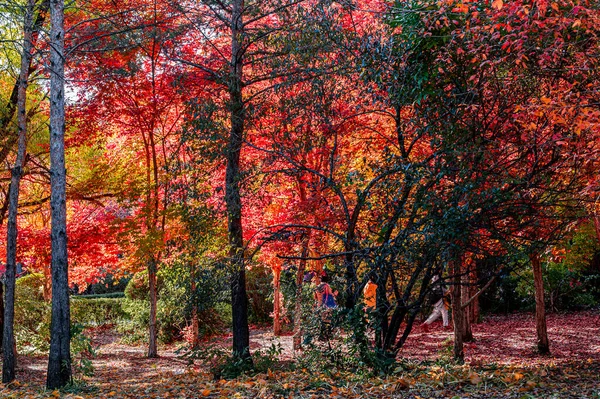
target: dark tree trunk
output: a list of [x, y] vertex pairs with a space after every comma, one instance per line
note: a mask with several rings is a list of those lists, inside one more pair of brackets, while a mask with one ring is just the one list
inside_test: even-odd
[[[306, 257], [308, 257], [311, 233], [309, 229], [306, 236], [304, 239], [302, 245], [301, 259], [299, 262], [298, 270], [296, 276], [296, 300], [294, 306], [294, 324], [293, 347], [294, 350], [298, 350], [301, 348], [302, 334], [302, 304], [303, 280], [306, 269], [307, 262]], [[301, 192], [301, 199], [303, 202], [306, 198]]]
[[535, 288], [536, 314], [537, 347], [540, 354], [549, 354], [550, 352], [547, 331], [544, 295], [544, 289], [543, 280], [540, 257], [538, 253], [530, 254], [530, 259], [532, 264]]
[[157, 274], [157, 268], [156, 261], [153, 259], [149, 261], [148, 268], [149, 294], [150, 307], [149, 324], [149, 343], [147, 357], [150, 358], [158, 358], [157, 345]]
[[[473, 342], [474, 340], [471, 323], [471, 305], [469, 305], [463, 309], [463, 329], [462, 327], [463, 342]], [[461, 290], [461, 307], [462, 309], [462, 304], [466, 303], [470, 298], [471, 285], [470, 278], [470, 273], [468, 269], [471, 265], [467, 263], [465, 265], [464, 274], [462, 278], [464, 285]]]
[[62, 387], [71, 382], [70, 331], [70, 311], [69, 304], [67, 242], [66, 221], [66, 179], [64, 137], [65, 126], [64, 81], [64, 0], [51, 0], [50, 8], [51, 13], [50, 50], [51, 54], [50, 71], [51, 78], [50, 85], [50, 133], [51, 217], [52, 222], [51, 235], [52, 257], [51, 261], [52, 277], [52, 296], [51, 335], [49, 359], [46, 385], [48, 389], [54, 389]]
[[27, 124], [26, 103], [29, 69], [31, 62], [33, 24], [34, 0], [29, 0], [24, 19], [24, 36], [19, 79], [17, 100], [18, 130], [18, 146], [17, 157], [11, 175], [8, 204], [7, 245], [7, 256], [5, 278], [5, 296], [3, 314], [3, 328], [2, 341], [3, 363], [2, 380], [4, 384], [15, 380], [16, 356], [14, 330], [14, 304], [16, 276], [17, 239], [18, 231], [17, 223], [20, 181], [25, 160]]
[[191, 329], [192, 327], [192, 348], [197, 349], [200, 343], [199, 336], [199, 323], [197, 297], [196, 288], [197, 290], [197, 274], [195, 264], [194, 262], [190, 262], [190, 270], [191, 286], [192, 298], [195, 298], [192, 302]]
[[[4, 307], [5, 309], [4, 302], [4, 285], [1, 281], [0, 284], [0, 342], [4, 341], [3, 340], [4, 332]], [[0, 345], [0, 350], [2, 350], [1, 346]]]
[[460, 258], [451, 260], [451, 272], [453, 276], [452, 297], [452, 314], [454, 326], [454, 340], [453, 355], [455, 360], [459, 363], [464, 363], [463, 327], [463, 323], [464, 311], [461, 305], [462, 292], [461, 287], [461, 263]]
[[475, 264], [471, 275], [471, 279], [472, 283], [470, 291], [470, 297], [475, 297], [470, 306], [470, 312], [471, 322], [474, 324], [478, 324], [480, 320], [480, 315], [479, 296], [475, 296], [478, 291], [478, 284], [477, 286], [478, 278], [478, 274]]
[[233, 354], [250, 360], [249, 346], [248, 301], [246, 289], [245, 258], [243, 243], [242, 214], [242, 206], [239, 186], [241, 177], [240, 168], [240, 158], [243, 139], [245, 116], [245, 109], [242, 95], [243, 61], [243, 26], [242, 15], [244, 8], [244, 0], [234, 0], [232, 6], [231, 30], [232, 38], [231, 46], [232, 54], [229, 85], [231, 126], [226, 155], [227, 160], [225, 197], [228, 219], [229, 255], [232, 268], [231, 283], [233, 331]]

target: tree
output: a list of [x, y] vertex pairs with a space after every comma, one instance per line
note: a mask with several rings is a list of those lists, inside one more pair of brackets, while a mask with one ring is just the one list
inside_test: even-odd
[[24, 34], [21, 64], [20, 70], [17, 106], [18, 124], [18, 147], [17, 156], [12, 171], [12, 177], [9, 192], [9, 213], [7, 231], [7, 257], [5, 277], [5, 293], [2, 342], [3, 358], [3, 383], [8, 383], [15, 379], [16, 355], [16, 347], [13, 329], [14, 325], [14, 307], [15, 279], [17, 248], [17, 219], [21, 173], [25, 160], [27, 129], [27, 121], [26, 102], [33, 43], [33, 18], [35, 2], [30, 0], [27, 5], [25, 12], [23, 30]]
[[150, 309], [148, 357], [157, 357], [157, 271], [162, 262], [169, 220], [170, 178], [166, 174], [168, 163], [176, 146], [176, 133], [183, 118], [183, 95], [192, 96], [192, 85], [185, 87], [191, 81], [182, 79], [184, 72], [180, 66], [167, 58], [179, 33], [178, 21], [168, 4], [157, 1], [140, 1], [138, 7], [121, 12], [109, 6], [102, 12], [121, 26], [115, 31], [112, 25], [93, 19], [85, 37], [93, 43], [94, 55], [83, 51], [79, 56], [82, 64], [71, 73], [80, 77], [81, 87], [91, 90], [93, 95], [84, 92], [78, 110], [74, 110], [81, 125], [93, 135], [98, 135], [102, 125], [110, 125], [118, 130], [118, 136], [129, 139], [134, 154], [144, 160], [142, 172], [129, 177], [131, 192], [120, 192], [119, 199], [137, 215], [129, 220], [127, 231], [131, 255], [149, 271], [149, 303]]
[[66, 178], [64, 141], [65, 123], [65, 92], [64, 69], [65, 55], [64, 48], [64, 0], [51, 0], [50, 63], [50, 136], [51, 178], [52, 237], [52, 309], [50, 350], [46, 385], [48, 389], [54, 389], [62, 387], [71, 382], [70, 322], [66, 218]]
[[[251, 157], [246, 153], [256, 137], [259, 117], [266, 113], [265, 101], [274, 91], [281, 80], [307, 72], [293, 68], [281, 62], [289, 52], [292, 39], [303, 24], [301, 1], [280, 0], [267, 3], [234, 0], [230, 2], [204, 1], [189, 10], [182, 6], [182, 11], [192, 19], [196, 28], [193, 33], [205, 52], [201, 55], [182, 49], [176, 59], [195, 68], [211, 84], [206, 86], [207, 93], [213, 94], [202, 107], [192, 106], [191, 118], [202, 121], [200, 131], [204, 140], [219, 144], [221, 151], [211, 154], [213, 158], [221, 157], [225, 162], [225, 182], [224, 199], [227, 216], [231, 292], [233, 315], [233, 351], [235, 355], [250, 361], [247, 299], [245, 277], [250, 241], [244, 229], [244, 187], [251, 168]], [[291, 40], [285, 41], [280, 38], [285, 36]]]

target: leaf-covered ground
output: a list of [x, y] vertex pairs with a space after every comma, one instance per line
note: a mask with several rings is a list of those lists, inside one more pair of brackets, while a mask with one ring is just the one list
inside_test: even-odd
[[[277, 371], [231, 380], [214, 380], [212, 375], [197, 365], [189, 366], [187, 362], [177, 357], [173, 347], [162, 348], [160, 359], [145, 359], [143, 347], [121, 345], [111, 331], [96, 331], [93, 339], [98, 351], [94, 361], [95, 375], [72, 392], [44, 391], [43, 387], [47, 360], [42, 357], [20, 357], [17, 371], [19, 381], [9, 387], [2, 386], [0, 393], [1, 398], [205, 398], [475, 398], [600, 398], [600, 311], [548, 316], [552, 355], [544, 357], [537, 356], [534, 350], [535, 344], [533, 316], [521, 314], [491, 317], [473, 328], [477, 342], [466, 345], [466, 365], [458, 366], [436, 360], [448, 355], [450, 333], [436, 324], [429, 334], [417, 329], [410, 338], [401, 354], [404, 359], [393, 375], [383, 378], [372, 378], [330, 370], [326, 373], [316, 373], [311, 370]], [[290, 337], [275, 338], [267, 331], [253, 331], [253, 347], [267, 346], [280, 341], [283, 348], [282, 359], [293, 359]]]

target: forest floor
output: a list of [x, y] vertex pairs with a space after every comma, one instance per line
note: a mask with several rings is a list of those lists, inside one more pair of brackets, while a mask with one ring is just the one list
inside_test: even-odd
[[[402, 361], [391, 376], [379, 377], [329, 370], [325, 372], [303, 369], [273, 370], [232, 380], [216, 379], [204, 366], [193, 364], [179, 357], [174, 346], [160, 347], [158, 359], [145, 359], [145, 347], [121, 344], [118, 336], [110, 328], [90, 331], [97, 355], [92, 359], [94, 374], [65, 392], [43, 390], [48, 358], [39, 356], [19, 356], [17, 371], [18, 381], [8, 386], [0, 385], [0, 398], [44, 398], [61, 397], [74, 399], [87, 398], [370, 398], [575, 398], [600, 398], [600, 310], [576, 313], [548, 315], [548, 328], [552, 355], [539, 357], [535, 352], [535, 326], [532, 314], [516, 314], [487, 317], [484, 322], [473, 327], [476, 342], [465, 344], [465, 365], [454, 365], [448, 361], [452, 333], [443, 329], [436, 323], [428, 334], [417, 328], [410, 336], [400, 355]], [[251, 335], [252, 349], [266, 349], [275, 344], [281, 345], [280, 361], [295, 361], [290, 336], [276, 337], [266, 329], [254, 329]], [[220, 337], [209, 344], [229, 348], [230, 337]]]

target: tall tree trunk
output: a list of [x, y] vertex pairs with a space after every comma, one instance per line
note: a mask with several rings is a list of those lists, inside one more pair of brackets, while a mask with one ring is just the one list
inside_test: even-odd
[[[4, 332], [4, 307], [5, 309], [4, 302], [4, 285], [5, 284], [0, 281], [0, 342], [4, 341], [3, 340]], [[0, 345], [0, 350], [2, 350], [2, 348]]]
[[273, 271], [274, 298], [273, 301], [273, 332], [275, 336], [279, 336], [282, 334], [281, 317], [281, 299], [280, 282], [281, 268], [278, 264]]
[[[470, 278], [470, 273], [471, 261], [470, 259], [464, 262], [463, 277], [462, 275], [463, 286], [461, 290], [461, 307], [462, 309], [462, 304], [466, 303], [470, 298], [471, 285]], [[473, 342], [474, 340], [471, 323], [471, 311], [470, 313], [471, 306], [469, 305], [463, 309], [463, 319], [462, 328], [463, 342]]]
[[[192, 304], [192, 311], [191, 320], [192, 324], [191, 327], [192, 331], [192, 335], [191, 339], [193, 348], [199, 348], [199, 329], [198, 310], [197, 301], [193, 299]], [[196, 268], [194, 262], [190, 262], [191, 291], [192, 298], [197, 298], [196, 291], [196, 281], [197, 277]]]
[[[479, 323], [480, 315], [479, 296], [476, 296], [472, 302], [470, 306], [470, 313], [471, 321], [474, 325]], [[478, 284], [477, 286], [478, 279], [477, 268], [474, 263], [473, 268], [471, 275], [471, 280], [472, 284], [470, 288], [470, 297], [474, 297], [478, 291]]]
[[50, 389], [60, 388], [71, 382], [70, 331], [70, 316], [68, 282], [67, 236], [66, 225], [66, 178], [64, 136], [65, 127], [64, 56], [64, 0], [51, 0], [51, 17], [50, 46], [51, 57], [50, 68], [50, 130], [51, 218], [52, 222], [51, 233], [52, 258], [51, 262], [52, 274], [52, 297], [51, 338], [46, 387]]
[[150, 306], [149, 325], [149, 343], [147, 357], [150, 358], [158, 358], [157, 345], [157, 274], [157, 265], [155, 259], [151, 259], [148, 264], [149, 295]]
[[541, 265], [540, 254], [534, 253], [530, 255], [533, 271], [535, 287], [536, 316], [537, 346], [539, 354], [549, 354], [549, 341], [547, 333], [546, 316], [545, 310], [544, 291], [543, 279]]
[[[302, 298], [304, 278], [307, 262], [307, 257], [309, 253], [309, 249], [311, 232], [309, 229], [302, 243], [302, 250], [301, 255], [302, 259], [300, 259], [296, 278], [296, 298], [294, 306], [294, 318], [293, 322], [294, 324], [293, 347], [294, 350], [298, 350], [301, 348], [302, 334]], [[307, 197], [302, 198], [303, 195], [301, 190], [301, 200], [304, 201]]]
[[230, 80], [229, 84], [231, 127], [226, 154], [227, 161], [225, 197], [228, 221], [229, 255], [232, 267], [231, 283], [233, 331], [233, 354], [247, 359], [251, 359], [249, 351], [248, 303], [246, 288], [245, 257], [243, 243], [242, 214], [242, 206], [239, 186], [241, 177], [240, 168], [240, 158], [243, 139], [245, 116], [245, 108], [242, 95], [243, 75], [243, 26], [242, 15], [244, 8], [244, 0], [234, 0], [232, 6], [231, 29], [232, 43], [231, 41], [232, 57], [230, 67]]
[[462, 292], [461, 287], [461, 264], [460, 257], [451, 260], [451, 272], [453, 276], [452, 299], [452, 314], [454, 326], [454, 337], [453, 358], [459, 363], [464, 363], [463, 327], [463, 323], [464, 311], [461, 305]]
[[31, 62], [34, 0], [29, 0], [24, 17], [24, 36], [20, 70], [17, 101], [18, 129], [18, 146], [17, 157], [12, 172], [9, 194], [9, 203], [7, 233], [7, 256], [5, 278], [5, 299], [4, 304], [2, 346], [3, 356], [3, 373], [2, 380], [4, 384], [15, 380], [16, 356], [14, 330], [14, 303], [16, 272], [17, 238], [18, 229], [17, 222], [20, 181], [23, 167], [25, 162], [27, 125], [26, 102], [29, 73], [29, 67]]

